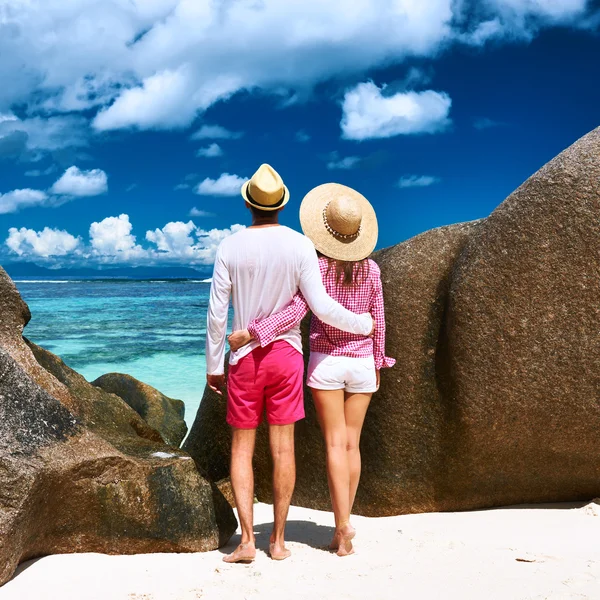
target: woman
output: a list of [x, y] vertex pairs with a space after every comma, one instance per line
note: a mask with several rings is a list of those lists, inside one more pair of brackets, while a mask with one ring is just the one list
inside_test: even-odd
[[[356, 533], [349, 520], [360, 477], [361, 465], [359, 446], [361, 430], [372, 395], [379, 387], [380, 369], [393, 366], [396, 360], [384, 356], [385, 326], [381, 278], [377, 263], [367, 258], [376, 246], [378, 231], [375, 213], [369, 202], [355, 190], [339, 184], [324, 184], [307, 193], [300, 208], [300, 221], [305, 235], [310, 238], [319, 254], [319, 262], [324, 284], [329, 295], [351, 311], [358, 313], [371, 312], [375, 321], [375, 330], [372, 338], [343, 332], [325, 324], [313, 316], [310, 331], [310, 355], [306, 383], [311, 390], [327, 449], [327, 472], [336, 528], [330, 548], [342, 556], [353, 553], [352, 540]], [[230, 345], [234, 350], [256, 338], [264, 348], [280, 334], [299, 324], [309, 309], [302, 295], [297, 294], [288, 308], [265, 319], [252, 321], [247, 330], [233, 332], [229, 339]]]

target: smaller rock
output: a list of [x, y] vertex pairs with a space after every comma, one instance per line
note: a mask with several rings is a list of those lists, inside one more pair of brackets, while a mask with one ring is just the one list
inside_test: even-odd
[[223, 495], [233, 509], [236, 507], [231, 481], [229, 477], [216, 481], [216, 486]]
[[160, 433], [166, 443], [175, 447], [179, 447], [187, 432], [187, 426], [184, 420], [185, 406], [181, 400], [169, 398], [154, 388], [126, 374], [116, 373], [110, 373], [97, 378], [92, 384], [120, 397], [144, 419], [149, 425]]

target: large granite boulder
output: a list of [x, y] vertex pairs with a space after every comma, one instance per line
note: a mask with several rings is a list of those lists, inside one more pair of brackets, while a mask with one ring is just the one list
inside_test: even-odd
[[504, 201], [485, 221], [468, 242], [457, 263], [450, 292], [447, 320], [448, 347], [445, 362], [448, 369], [448, 387], [445, 393], [453, 406], [453, 445], [448, 448], [448, 479], [459, 482], [465, 496], [477, 505], [591, 499], [600, 493], [600, 198], [600, 127], [583, 138], [542, 168]]
[[[587, 499], [600, 495], [600, 450], [597, 443], [600, 420], [600, 128], [580, 140], [539, 171], [484, 220], [435, 229], [375, 255], [381, 269], [386, 303], [387, 351], [399, 361], [393, 369], [382, 371], [382, 383], [369, 408], [362, 436], [363, 471], [354, 512], [374, 516], [438, 510], [460, 510], [527, 502]], [[305, 401], [307, 418], [296, 427], [297, 483], [292, 503], [322, 509], [330, 509], [325, 470], [324, 448], [309, 392]], [[225, 423], [225, 402], [207, 389], [185, 447], [203, 471], [216, 480], [227, 476], [230, 434]], [[255, 467], [258, 499], [271, 501], [271, 477], [265, 429], [258, 433]]]
[[24, 341], [20, 334], [30, 314], [10, 280], [0, 267], [0, 459], [0, 585], [9, 579], [18, 563], [29, 558], [53, 553], [88, 552], [118, 553], [206, 551], [224, 544], [235, 531], [236, 521], [230, 506], [215, 485], [201, 477], [189, 455], [165, 444], [160, 435], [120, 398], [90, 384], [55, 356], [39, 347]]
[[167, 397], [154, 388], [126, 374], [116, 373], [108, 373], [94, 380], [92, 384], [120, 397], [132, 408], [153, 428], [159, 432], [166, 443], [172, 446], [179, 447], [187, 432], [187, 426], [184, 419], [185, 411], [184, 401]]

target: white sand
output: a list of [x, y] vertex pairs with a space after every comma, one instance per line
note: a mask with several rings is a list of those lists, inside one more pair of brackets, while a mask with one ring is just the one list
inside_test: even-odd
[[223, 552], [231, 550], [240, 538], [236, 535], [225, 550], [200, 554], [153, 554], [129, 556], [110, 556], [95, 554], [56, 555], [24, 563], [13, 579], [0, 589], [0, 600], [184, 600], [197, 599], [212, 600], [280, 598], [284, 600], [333, 598], [338, 599], [457, 599], [464, 600], [579, 599], [600, 600], [600, 507], [596, 505], [545, 505], [459, 513], [411, 515], [377, 519], [353, 517], [358, 533], [355, 541], [356, 555], [340, 558], [322, 549], [331, 539], [332, 514], [292, 507], [287, 530], [292, 557], [281, 563], [273, 561], [265, 554], [272, 518], [272, 507], [259, 503], [255, 516], [259, 554], [252, 565], [228, 565], [222, 562]]

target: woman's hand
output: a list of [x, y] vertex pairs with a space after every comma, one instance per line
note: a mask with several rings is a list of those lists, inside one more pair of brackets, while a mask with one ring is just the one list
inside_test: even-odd
[[229, 335], [228, 340], [230, 347], [232, 351], [236, 351], [245, 345], [249, 343], [254, 339], [247, 329], [242, 330], [238, 330]]
[[380, 370], [376, 370], [376, 380], [377, 390], [379, 390], [380, 384]]

